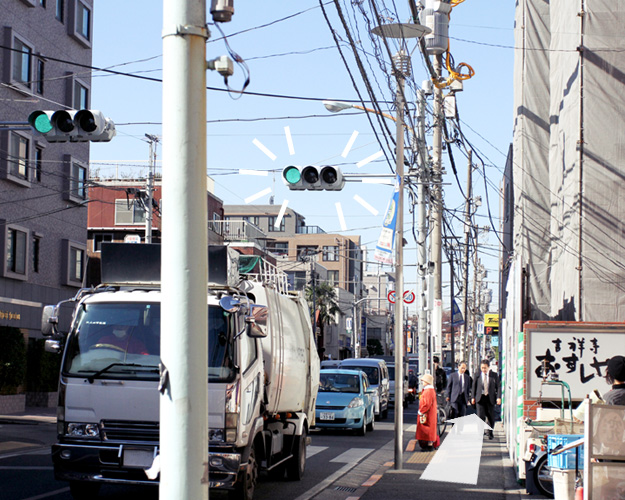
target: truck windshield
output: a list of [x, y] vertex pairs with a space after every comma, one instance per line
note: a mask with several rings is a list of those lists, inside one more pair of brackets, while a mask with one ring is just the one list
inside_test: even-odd
[[[83, 377], [148, 380], [157, 380], [159, 376], [158, 370], [160, 359], [160, 303], [132, 303], [109, 303], [83, 304], [77, 314], [76, 326], [69, 338], [63, 369], [64, 374]], [[209, 336], [208, 368], [210, 381], [229, 380], [233, 374], [233, 363], [231, 346], [232, 318], [219, 307], [208, 306]]]

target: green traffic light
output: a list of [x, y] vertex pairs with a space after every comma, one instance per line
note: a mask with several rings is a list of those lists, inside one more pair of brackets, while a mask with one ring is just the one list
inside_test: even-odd
[[297, 184], [301, 179], [301, 174], [298, 168], [294, 166], [289, 166], [284, 169], [283, 175], [286, 181], [290, 184]]
[[35, 117], [33, 125], [36, 131], [40, 133], [45, 134], [51, 131], [53, 127], [49, 118], [46, 113], [42, 113]]

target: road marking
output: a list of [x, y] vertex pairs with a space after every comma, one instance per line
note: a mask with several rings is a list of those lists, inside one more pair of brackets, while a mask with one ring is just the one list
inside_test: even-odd
[[307, 458], [310, 458], [315, 455], [329, 448], [325, 446], [319, 446], [309, 445], [307, 448]]
[[328, 487], [338, 479], [346, 474], [359, 463], [358, 462], [374, 451], [374, 449], [352, 448], [331, 460], [331, 462], [346, 462], [346, 464], [315, 486], [295, 499], [296, 500], [309, 500]]

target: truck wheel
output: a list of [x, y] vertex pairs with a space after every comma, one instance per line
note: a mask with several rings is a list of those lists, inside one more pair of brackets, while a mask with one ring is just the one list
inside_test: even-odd
[[287, 478], [290, 480], [301, 480], [305, 472], [306, 458], [306, 445], [307, 433], [305, 429], [300, 437], [295, 437], [295, 441], [293, 447], [293, 457], [287, 462], [286, 471]]
[[89, 482], [74, 481], [70, 481], [69, 485], [70, 487], [70, 492], [72, 496], [75, 500], [90, 500], [97, 497], [101, 486], [99, 483]]
[[252, 446], [248, 460], [245, 469], [239, 473], [239, 477], [234, 490], [230, 490], [229, 498], [232, 500], [253, 500], [256, 485], [258, 477], [258, 464], [255, 459], [255, 453], [254, 446]]

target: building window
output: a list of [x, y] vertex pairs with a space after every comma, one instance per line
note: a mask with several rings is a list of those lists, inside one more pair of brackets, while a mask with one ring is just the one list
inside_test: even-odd
[[13, 81], [24, 85], [30, 88], [30, 79], [32, 60], [32, 48], [27, 45], [18, 38], [14, 38], [13, 48], [14, 48], [13, 56], [12, 79]]
[[94, 237], [94, 251], [97, 252], [101, 252], [102, 247], [102, 243], [107, 242], [112, 242], [113, 240], [113, 235], [109, 233], [103, 233], [101, 234], [95, 234]]
[[70, 183], [70, 197], [77, 198], [84, 201], [87, 197], [87, 187], [86, 185], [87, 169], [83, 166], [77, 163], [72, 163], [72, 167]]
[[218, 234], [222, 234], [222, 225], [220, 224], [221, 218], [220, 214], [215, 212], [213, 212], [212, 222], [211, 226], [209, 226], [212, 230], [214, 232]]
[[62, 23], [64, 22], [65, 1], [66, 0], [56, 0], [56, 19]]
[[76, 7], [76, 32], [80, 35], [87, 40], [90, 40], [90, 24], [91, 12], [82, 2], [78, 1]]
[[42, 59], [37, 59], [36, 64], [36, 80], [35, 84], [37, 93], [42, 95], [44, 92], [44, 82], [45, 64]]
[[317, 261], [318, 250], [317, 246], [304, 245], [300, 246], [297, 246], [297, 256], [298, 260], [310, 260]]
[[67, 240], [63, 240], [63, 257], [65, 273], [65, 285], [81, 287], [86, 265], [86, 250], [85, 245]]
[[327, 274], [327, 282], [333, 286], [338, 286], [339, 282], [339, 271], [334, 270], [332, 271], [328, 271]]
[[283, 256], [287, 256], [288, 254], [288, 242], [274, 242], [270, 244], [269, 244], [267, 248], [268, 251], [271, 252], [276, 255]]
[[115, 225], [139, 225], [145, 223], [145, 209], [134, 200], [119, 199], [115, 201]]
[[323, 249], [323, 261], [332, 261], [334, 262], [339, 261], [339, 247], [337, 246], [324, 246]]
[[73, 281], [82, 281], [84, 266], [84, 257], [85, 253], [83, 249], [81, 249], [74, 247], [70, 247], [70, 258], [69, 279]]
[[268, 231], [271, 232], [285, 232], [286, 228], [286, 222], [284, 217], [282, 217], [279, 227], [277, 229], [275, 225], [277, 218], [276, 216], [271, 216], [269, 217], [268, 218], [268, 226], [269, 224]]
[[89, 90], [86, 86], [79, 81], [74, 79], [73, 100], [73, 108], [78, 110], [83, 109], [89, 109], [89, 102], [88, 98]]
[[34, 236], [32, 242], [33, 246], [32, 247], [32, 266], [33, 272], [38, 273], [40, 268], [40, 248], [41, 238], [37, 236]]
[[39, 0], [39, 4], [44, 8], [46, 8], [46, 0]]
[[19, 179], [28, 180], [29, 147], [30, 143], [29, 139], [12, 131], [11, 135], [10, 154], [10, 167], [9, 171], [11, 175]]
[[42, 174], [43, 152], [43, 148], [39, 147], [35, 147], [34, 162], [34, 180], [37, 182], [41, 182]]
[[7, 243], [6, 268], [8, 272], [26, 276], [26, 266], [27, 250], [26, 245], [28, 232], [13, 228], [7, 228]]

